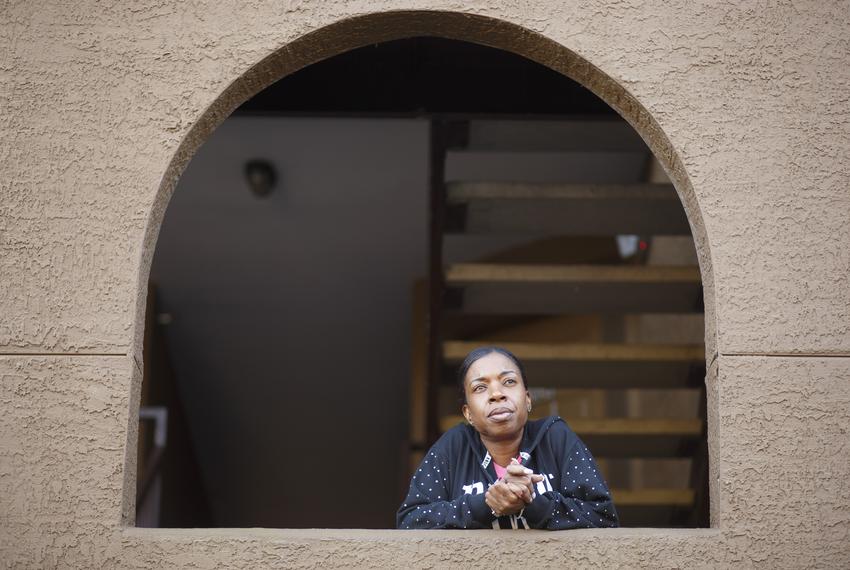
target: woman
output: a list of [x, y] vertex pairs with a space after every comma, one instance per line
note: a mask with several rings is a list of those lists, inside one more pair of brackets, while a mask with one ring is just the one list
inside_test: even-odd
[[532, 404], [521, 364], [509, 351], [496, 347], [483, 347], [470, 352], [460, 367], [458, 379], [464, 402], [462, 410], [469, 424], [456, 426], [445, 433], [428, 452], [412, 478], [408, 494], [397, 514], [397, 527], [404, 529], [440, 528], [514, 528], [562, 529], [618, 526], [618, 518], [608, 490], [589, 451], [575, 433], [558, 417], [527, 421]]

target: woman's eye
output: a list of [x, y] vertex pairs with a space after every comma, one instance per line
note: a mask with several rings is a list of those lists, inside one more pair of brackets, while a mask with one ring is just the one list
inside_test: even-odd
[[511, 385], [516, 384], [516, 380], [512, 378], [509, 378], [504, 381], [505, 385]]
[[484, 388], [484, 386], [480, 384], [475, 386], [472, 389], [473, 392], [479, 392], [483, 390]]

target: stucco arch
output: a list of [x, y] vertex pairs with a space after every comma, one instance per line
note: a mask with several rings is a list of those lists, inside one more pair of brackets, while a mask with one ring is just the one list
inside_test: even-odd
[[710, 365], [716, 354], [714, 297], [714, 282], [708, 237], [696, 195], [679, 154], [657, 122], [641, 103], [621, 85], [600, 69], [565, 46], [543, 35], [502, 19], [448, 11], [389, 11], [344, 19], [309, 32], [271, 52], [234, 80], [197, 119], [173, 155], [165, 171], [146, 224], [137, 289], [137, 303], [134, 327], [134, 347], [140, 361], [148, 276], [158, 235], [167, 205], [181, 174], [197, 150], [220, 124], [240, 105], [282, 77], [327, 58], [367, 45], [405, 38], [428, 36], [471, 42], [515, 53], [561, 73], [589, 89], [619, 113], [645, 141], [665, 170], [676, 188], [690, 224], [698, 256], [704, 292], [707, 361]]
[[[157, 239], [168, 204], [182, 173], [196, 152], [227, 117], [244, 102], [283, 77], [323, 60], [363, 46], [399, 39], [428, 36], [475, 43], [514, 53], [559, 72], [589, 89], [621, 115], [645, 141], [674, 184], [689, 221], [698, 256], [704, 292], [708, 427], [711, 442], [718, 411], [717, 393], [714, 388], [716, 348], [715, 334], [714, 283], [708, 237], [696, 194], [679, 154], [658, 123], [641, 103], [624, 87], [604, 71], [562, 44], [522, 26], [497, 18], [447, 11], [388, 11], [342, 19], [309, 32], [272, 50], [229, 84], [196, 119], [170, 159], [157, 191], [145, 228], [136, 298], [137, 302], [133, 333], [135, 355], [138, 362], [143, 362], [142, 347], [149, 276]], [[134, 473], [128, 468], [124, 501], [134, 501]], [[716, 490], [711, 486], [712, 514], [716, 508]], [[135, 449], [134, 433], [132, 429], [127, 444], [129, 449]], [[134, 513], [134, 504], [124, 504], [124, 513]], [[139, 385], [131, 387], [131, 394], [139, 393]]]

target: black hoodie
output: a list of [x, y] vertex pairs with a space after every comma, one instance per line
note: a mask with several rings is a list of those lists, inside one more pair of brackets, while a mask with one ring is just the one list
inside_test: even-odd
[[540, 420], [526, 422], [519, 453], [523, 465], [544, 476], [544, 481], [537, 483], [535, 497], [520, 514], [495, 517], [484, 499], [484, 490], [496, 481], [496, 475], [492, 459], [474, 428], [462, 423], [445, 433], [428, 452], [412, 478], [408, 494], [397, 514], [397, 528], [404, 529], [446, 528], [512, 528], [563, 529], [618, 526], [618, 518], [609, 491], [587, 447], [561, 418], [553, 416]]

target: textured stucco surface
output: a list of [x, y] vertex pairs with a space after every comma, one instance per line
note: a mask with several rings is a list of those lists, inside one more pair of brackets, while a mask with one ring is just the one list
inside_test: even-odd
[[0, 566], [14, 567], [28, 561], [35, 565], [38, 560], [46, 566], [77, 564], [92, 557], [105, 544], [98, 541], [108, 536], [126, 520], [132, 520], [130, 503], [124, 498], [124, 489], [135, 489], [133, 482], [124, 481], [125, 474], [135, 472], [135, 456], [125, 457], [128, 441], [135, 441], [136, 431], [129, 421], [132, 401], [138, 406], [138, 399], [131, 396], [131, 382], [139, 383], [138, 370], [131, 358], [125, 356], [91, 357], [34, 357], [0, 356], [0, 451]]
[[[131, 8], [93, 3], [0, 3], [0, 327], [0, 557], [5, 565], [215, 566], [300, 565], [417, 566], [531, 560], [535, 566], [619, 564], [658, 567], [763, 562], [774, 566], [849, 566], [847, 441], [850, 334], [850, 123], [850, 13], [845, 2], [673, 2], [426, 1], [140, 2]], [[235, 106], [290, 70], [357, 45], [423, 33], [469, 39], [522, 53], [578, 79], [616, 107], [648, 141], [677, 186], [693, 226], [706, 288], [713, 530], [672, 533], [627, 530], [512, 536], [460, 533], [237, 531], [143, 531], [123, 527], [132, 518], [133, 458], [141, 309], [158, 228], [176, 178], [207, 135]], [[499, 21], [431, 13], [399, 13], [349, 20], [390, 10], [443, 10], [494, 18]]]
[[[846, 190], [850, 176], [850, 106], [847, 99], [850, 14], [844, 2], [705, 3], [583, 2], [490, 2], [254, 2], [243, 4], [134, 3], [132, 10], [86, 2], [60, 5], [6, 3], [3, 13], [2, 116], [2, 271], [15, 279], [0, 292], [0, 343], [10, 352], [122, 352], [133, 340], [139, 283], [146, 274], [161, 215], [175, 179], [198, 144], [234, 106], [287, 71], [355, 45], [417, 33], [439, 33], [516, 49], [582, 80], [621, 111], [643, 134], [674, 177], [693, 222], [709, 287], [709, 310], [716, 308], [719, 351], [731, 353], [847, 353], [850, 349], [850, 242], [850, 194]], [[520, 25], [542, 36], [468, 20], [439, 23], [433, 17], [396, 15], [371, 25], [364, 20], [277, 51], [307, 33], [354, 16], [385, 10], [418, 7], [476, 13]], [[572, 51], [539, 42], [545, 37]]]
[[712, 523], [735, 537], [739, 533], [748, 537], [752, 544], [748, 549], [756, 561], [762, 556], [773, 558], [781, 551], [783, 557], [773, 559], [784, 566], [807, 567], [814, 561], [850, 564], [850, 389], [850, 358], [735, 357], [721, 357], [717, 384], [719, 421], [715, 428], [719, 446], [713, 458], [715, 517]]

